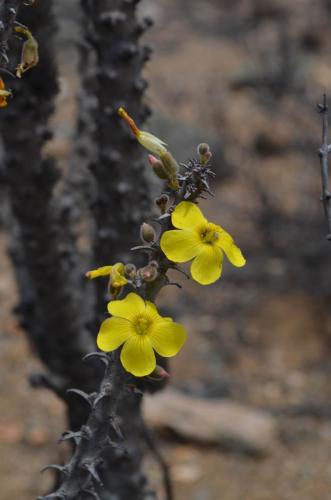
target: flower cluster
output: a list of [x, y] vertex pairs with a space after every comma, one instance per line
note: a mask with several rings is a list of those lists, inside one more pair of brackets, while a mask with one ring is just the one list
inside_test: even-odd
[[108, 310], [112, 317], [107, 319], [102, 323], [97, 339], [97, 344], [100, 349], [107, 352], [112, 351], [123, 345], [120, 358], [124, 368], [129, 372], [138, 377], [146, 376], [153, 372], [156, 366], [155, 352], [164, 357], [170, 357], [177, 354], [186, 340], [186, 332], [180, 324], [173, 322], [171, 318], [165, 318], [160, 316], [153, 302], [143, 300], [137, 293], [130, 293], [122, 300], [111, 301], [108, 305]]
[[[140, 237], [143, 244], [134, 248], [148, 255], [148, 264], [138, 270], [133, 264], [117, 263], [111, 266], [105, 266], [88, 272], [86, 276], [91, 279], [102, 276], [109, 276], [109, 289], [112, 299], [108, 305], [108, 311], [111, 316], [102, 323], [97, 339], [97, 346], [103, 351], [109, 352], [122, 347], [120, 358], [124, 368], [137, 377], [149, 376], [156, 368], [155, 352], [164, 357], [173, 357], [179, 352], [186, 340], [185, 328], [170, 318], [161, 317], [151, 299], [161, 287], [170, 283], [166, 274], [169, 268], [179, 269], [177, 264], [191, 261], [190, 271], [193, 279], [203, 286], [216, 282], [221, 276], [224, 254], [234, 267], [241, 267], [245, 265], [245, 258], [231, 236], [223, 227], [207, 220], [195, 202], [204, 193], [210, 193], [209, 178], [214, 176], [209, 164], [212, 155], [207, 144], [201, 144], [198, 148], [199, 159], [184, 165], [185, 171], [181, 174], [179, 165], [167, 149], [165, 143], [150, 133], [139, 130], [134, 121], [123, 108], [119, 108], [119, 114], [128, 125], [141, 145], [158, 157], [149, 155], [149, 162], [155, 174], [166, 182], [166, 190], [155, 202], [161, 214], [157, 221], [161, 229], [157, 232], [152, 225], [145, 223], [140, 227]], [[135, 289], [121, 298], [125, 291], [126, 286]]]
[[187, 262], [193, 259], [191, 266], [191, 274], [194, 280], [203, 285], [211, 284], [220, 278], [222, 270], [223, 256], [224, 252], [228, 259], [235, 267], [241, 267], [245, 265], [245, 260], [240, 249], [235, 245], [231, 236], [220, 226], [208, 221], [204, 216], [198, 206], [191, 202], [183, 201], [177, 205], [171, 216], [172, 224], [176, 229], [167, 231], [162, 235], [160, 243], [163, 252], [169, 260], [179, 263]]

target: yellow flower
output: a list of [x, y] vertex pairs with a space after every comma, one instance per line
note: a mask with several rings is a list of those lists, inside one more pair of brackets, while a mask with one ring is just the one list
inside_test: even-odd
[[169, 318], [165, 318], [160, 316], [154, 304], [148, 301], [144, 301], [137, 293], [130, 293], [122, 300], [111, 301], [108, 305], [108, 310], [112, 317], [103, 321], [97, 339], [97, 344], [100, 350], [107, 352], [115, 350], [123, 344], [120, 357], [123, 367], [129, 372], [138, 377], [146, 376], [153, 372], [156, 366], [154, 350], [163, 357], [171, 357], [177, 354], [186, 340], [186, 332], [182, 326], [174, 322]]
[[97, 268], [97, 269], [86, 272], [85, 276], [90, 279], [94, 279], [103, 276], [108, 276], [110, 275], [113, 268], [113, 266], [102, 266], [104, 267]]
[[182, 201], [177, 206], [172, 214], [172, 225], [179, 229], [167, 231], [163, 234], [160, 242], [162, 250], [168, 259], [175, 262], [180, 263], [194, 259], [191, 265], [191, 275], [198, 282], [203, 285], [211, 284], [220, 278], [222, 270], [223, 252], [234, 266], [239, 267], [244, 266], [246, 262], [240, 250], [234, 243], [233, 239], [222, 227], [210, 222], [206, 220], [201, 211], [194, 203]]
[[113, 295], [118, 295], [124, 285], [125, 286], [128, 282], [124, 274], [125, 272], [125, 267], [123, 263], [117, 263], [112, 266], [104, 266], [87, 272], [86, 277], [90, 279], [94, 279], [103, 276], [109, 276], [109, 292]]
[[125, 121], [129, 126], [139, 142], [143, 147], [155, 154], [159, 155], [159, 156], [163, 153], [167, 152], [166, 145], [164, 142], [152, 134], [147, 132], [141, 131], [137, 126], [134, 121], [123, 108], [119, 108], [118, 113]]
[[128, 280], [124, 277], [125, 267], [123, 263], [118, 263], [113, 266], [112, 265], [112, 270], [110, 275], [111, 281], [111, 286], [114, 288], [118, 288], [122, 287], [128, 283]]
[[0, 76], [0, 108], [2, 108], [7, 107], [8, 103], [7, 102], [7, 97], [12, 96], [11, 91], [10, 91], [5, 88], [5, 84], [2, 78]]

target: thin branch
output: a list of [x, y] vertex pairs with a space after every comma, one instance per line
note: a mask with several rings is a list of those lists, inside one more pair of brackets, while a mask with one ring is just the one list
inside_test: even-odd
[[170, 467], [164, 458], [154, 438], [153, 432], [145, 425], [143, 430], [146, 442], [149, 448], [160, 468], [162, 473], [163, 482], [165, 495], [166, 500], [174, 500], [174, 495], [173, 488], [170, 471]]
[[328, 228], [328, 233], [326, 238], [331, 242], [331, 194], [329, 191], [329, 182], [328, 159], [329, 152], [330, 147], [328, 143], [329, 129], [328, 104], [326, 94], [324, 94], [323, 99], [323, 104], [319, 104], [318, 107], [319, 111], [322, 115], [322, 145], [319, 150], [320, 166], [321, 170], [322, 186], [322, 193], [321, 200], [323, 204], [324, 208], [325, 217], [327, 222]]

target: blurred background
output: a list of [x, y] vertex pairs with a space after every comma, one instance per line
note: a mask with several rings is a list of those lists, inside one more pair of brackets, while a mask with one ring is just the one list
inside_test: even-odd
[[[180, 163], [193, 158], [198, 142], [209, 142], [213, 151], [213, 167], [218, 176], [212, 189], [216, 195], [201, 204], [206, 215], [229, 230], [247, 257], [247, 266], [241, 270], [225, 264], [222, 280], [206, 288], [176, 275], [176, 280], [184, 285], [183, 291], [171, 286], [163, 290], [158, 303], [189, 330], [190, 340], [172, 364], [172, 393], [158, 395], [159, 403], [146, 404], [146, 416], [156, 430], [173, 475], [176, 500], [329, 500], [331, 487], [331, 350], [331, 248], [325, 237], [327, 231], [320, 200], [320, 179], [317, 149], [321, 140], [321, 123], [315, 106], [331, 88], [331, 1], [320, 0], [144, 0], [140, 15], [150, 15], [156, 23], [144, 38], [155, 50], [144, 74], [150, 85], [146, 98], [154, 113], [148, 123], [149, 130], [165, 140]], [[13, 273], [8, 259], [6, 233], [0, 229], [0, 399], [0, 455], [1, 499], [30, 500], [51, 482], [49, 476], [38, 476], [43, 464], [57, 462], [64, 449], [54, 445], [65, 426], [62, 403], [50, 392], [31, 389], [26, 376], [39, 365], [12, 313], [17, 299]], [[56, 8], [60, 19], [57, 48], [60, 65], [60, 92], [53, 121], [54, 138], [46, 148], [64, 166], [73, 146], [79, 84], [76, 46], [79, 36], [76, 1], [58, 0]], [[146, 459], [154, 487], [162, 493], [160, 473], [151, 456]]]

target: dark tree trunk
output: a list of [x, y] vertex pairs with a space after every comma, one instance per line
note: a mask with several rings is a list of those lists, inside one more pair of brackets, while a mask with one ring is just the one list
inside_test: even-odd
[[[52, 1], [39, 2], [33, 7], [22, 7], [20, 20], [29, 27], [39, 41], [40, 49], [40, 63], [21, 80], [14, 80], [12, 85], [15, 97], [2, 115], [3, 119], [1, 125], [5, 149], [5, 176], [11, 209], [13, 215], [12, 254], [21, 295], [21, 300], [18, 310], [22, 317], [22, 324], [26, 330], [33, 345], [50, 373], [42, 380], [50, 386], [63, 398], [67, 400], [66, 389], [73, 386], [92, 388], [96, 386], [94, 370], [82, 363], [82, 356], [94, 349], [94, 343], [86, 328], [82, 304], [81, 284], [76, 281], [75, 269], [79, 266], [74, 234], [63, 233], [58, 200], [54, 195], [54, 188], [60, 176], [54, 161], [44, 156], [41, 148], [50, 137], [48, 121], [54, 107], [53, 101], [57, 93], [57, 83], [54, 50], [52, 41], [55, 29], [52, 11]], [[84, 409], [82, 418], [81, 405], [69, 401], [69, 419], [72, 426], [79, 427], [86, 414]], [[14, 55], [10, 62], [16, 65]], [[66, 226], [66, 232], [71, 228]]]
[[[87, 96], [92, 93], [97, 99], [97, 103], [92, 113], [94, 128], [95, 157], [90, 167], [95, 183], [95, 197], [92, 208], [95, 222], [95, 232], [93, 236], [95, 266], [98, 266], [134, 258], [128, 250], [137, 243], [139, 227], [150, 210], [150, 198], [148, 177], [146, 173], [146, 155], [119, 118], [117, 111], [120, 106], [127, 108], [140, 124], [148, 116], [149, 110], [142, 102], [142, 96], [147, 85], [141, 76], [143, 66], [149, 56], [149, 49], [138, 45], [139, 38], [150, 24], [148, 19], [137, 21], [136, 9], [139, 1], [117, 0], [81, 0], [84, 14], [83, 27], [85, 31], [85, 43], [82, 47], [81, 69], [85, 76], [85, 92]], [[141, 471], [141, 465], [145, 446], [143, 425], [140, 406], [142, 398], [130, 397], [123, 397], [120, 402], [118, 412], [125, 440], [127, 455], [119, 454], [112, 448], [107, 454], [106, 466], [112, 472], [104, 477], [104, 481], [117, 498], [123, 500], [138, 500], [147, 498], [146, 481]], [[104, 283], [97, 283], [96, 321], [98, 325], [104, 313], [106, 300]], [[96, 66], [93, 78], [90, 67], [83, 66], [85, 62], [92, 60]]]
[[[5, 179], [13, 220], [10, 227], [12, 245], [11, 253], [19, 286], [21, 300], [18, 309], [32, 345], [46, 366], [48, 374], [33, 377], [34, 384], [48, 386], [66, 401], [70, 428], [74, 431], [86, 422], [87, 408], [79, 399], [66, 393], [68, 388], [73, 387], [92, 393], [99, 384], [100, 372], [96, 364], [82, 363], [82, 356], [96, 349], [94, 339], [100, 319], [106, 309], [104, 282], [98, 286], [94, 318], [84, 312], [89, 302], [81, 273], [82, 261], [76, 245], [76, 231], [71, 222], [77, 219], [77, 208], [68, 190], [62, 190], [60, 196], [53, 190], [62, 176], [53, 160], [45, 157], [42, 148], [51, 135], [47, 122], [53, 111], [57, 87], [54, 41], [55, 30], [51, 0], [34, 3], [33, 7], [21, 7], [19, 21], [28, 26], [38, 41], [40, 49], [40, 63], [26, 74], [22, 80], [13, 80], [14, 99], [2, 113], [1, 129], [5, 148]], [[149, 201], [148, 184], [144, 176], [143, 153], [122, 124], [116, 112], [118, 106], [125, 106], [141, 121], [147, 114], [147, 109], [140, 103], [145, 84], [140, 75], [142, 66], [148, 55], [147, 49], [140, 48], [136, 42], [146, 26], [137, 22], [135, 17], [136, 1], [101, 1], [83, 2], [86, 18], [86, 37], [96, 56], [96, 74], [92, 90], [98, 104], [89, 120], [95, 120], [95, 132], [93, 138], [95, 157], [91, 169], [95, 195], [93, 202], [94, 231], [92, 235], [93, 249], [92, 266], [103, 265], [125, 259], [129, 248], [134, 244]], [[112, 449], [105, 454], [102, 476], [104, 485], [99, 494], [105, 499], [138, 500], [147, 498], [146, 480], [140, 468], [144, 451], [143, 424], [140, 409], [140, 398], [126, 396], [126, 390], [119, 404], [120, 425], [125, 438], [126, 454]], [[11, 67], [15, 68], [17, 62], [14, 55], [20, 47], [16, 41], [11, 59]]]
[[[138, 39], [148, 26], [148, 20], [137, 21], [136, 12], [137, 0], [81, 0], [85, 14], [83, 25], [85, 29], [85, 43], [82, 55], [82, 67], [86, 58], [85, 52], [89, 46], [96, 55], [96, 71], [95, 78], [89, 78], [88, 82], [97, 97], [97, 104], [92, 114], [94, 127], [94, 139], [97, 146], [95, 160], [90, 166], [97, 187], [93, 206], [96, 228], [96, 233], [93, 238], [95, 261], [96, 265], [104, 265], [110, 261], [122, 260], [126, 257], [133, 259], [128, 250], [137, 242], [139, 226], [150, 209], [150, 200], [149, 185], [146, 174], [146, 156], [131, 133], [118, 117], [117, 111], [120, 106], [127, 107], [140, 124], [149, 115], [149, 110], [142, 102], [142, 96], [147, 85], [141, 76], [143, 65], [149, 57], [149, 48], [138, 46]], [[97, 306], [99, 314], [104, 313], [105, 297], [105, 290], [102, 284], [98, 288], [98, 302]]]

